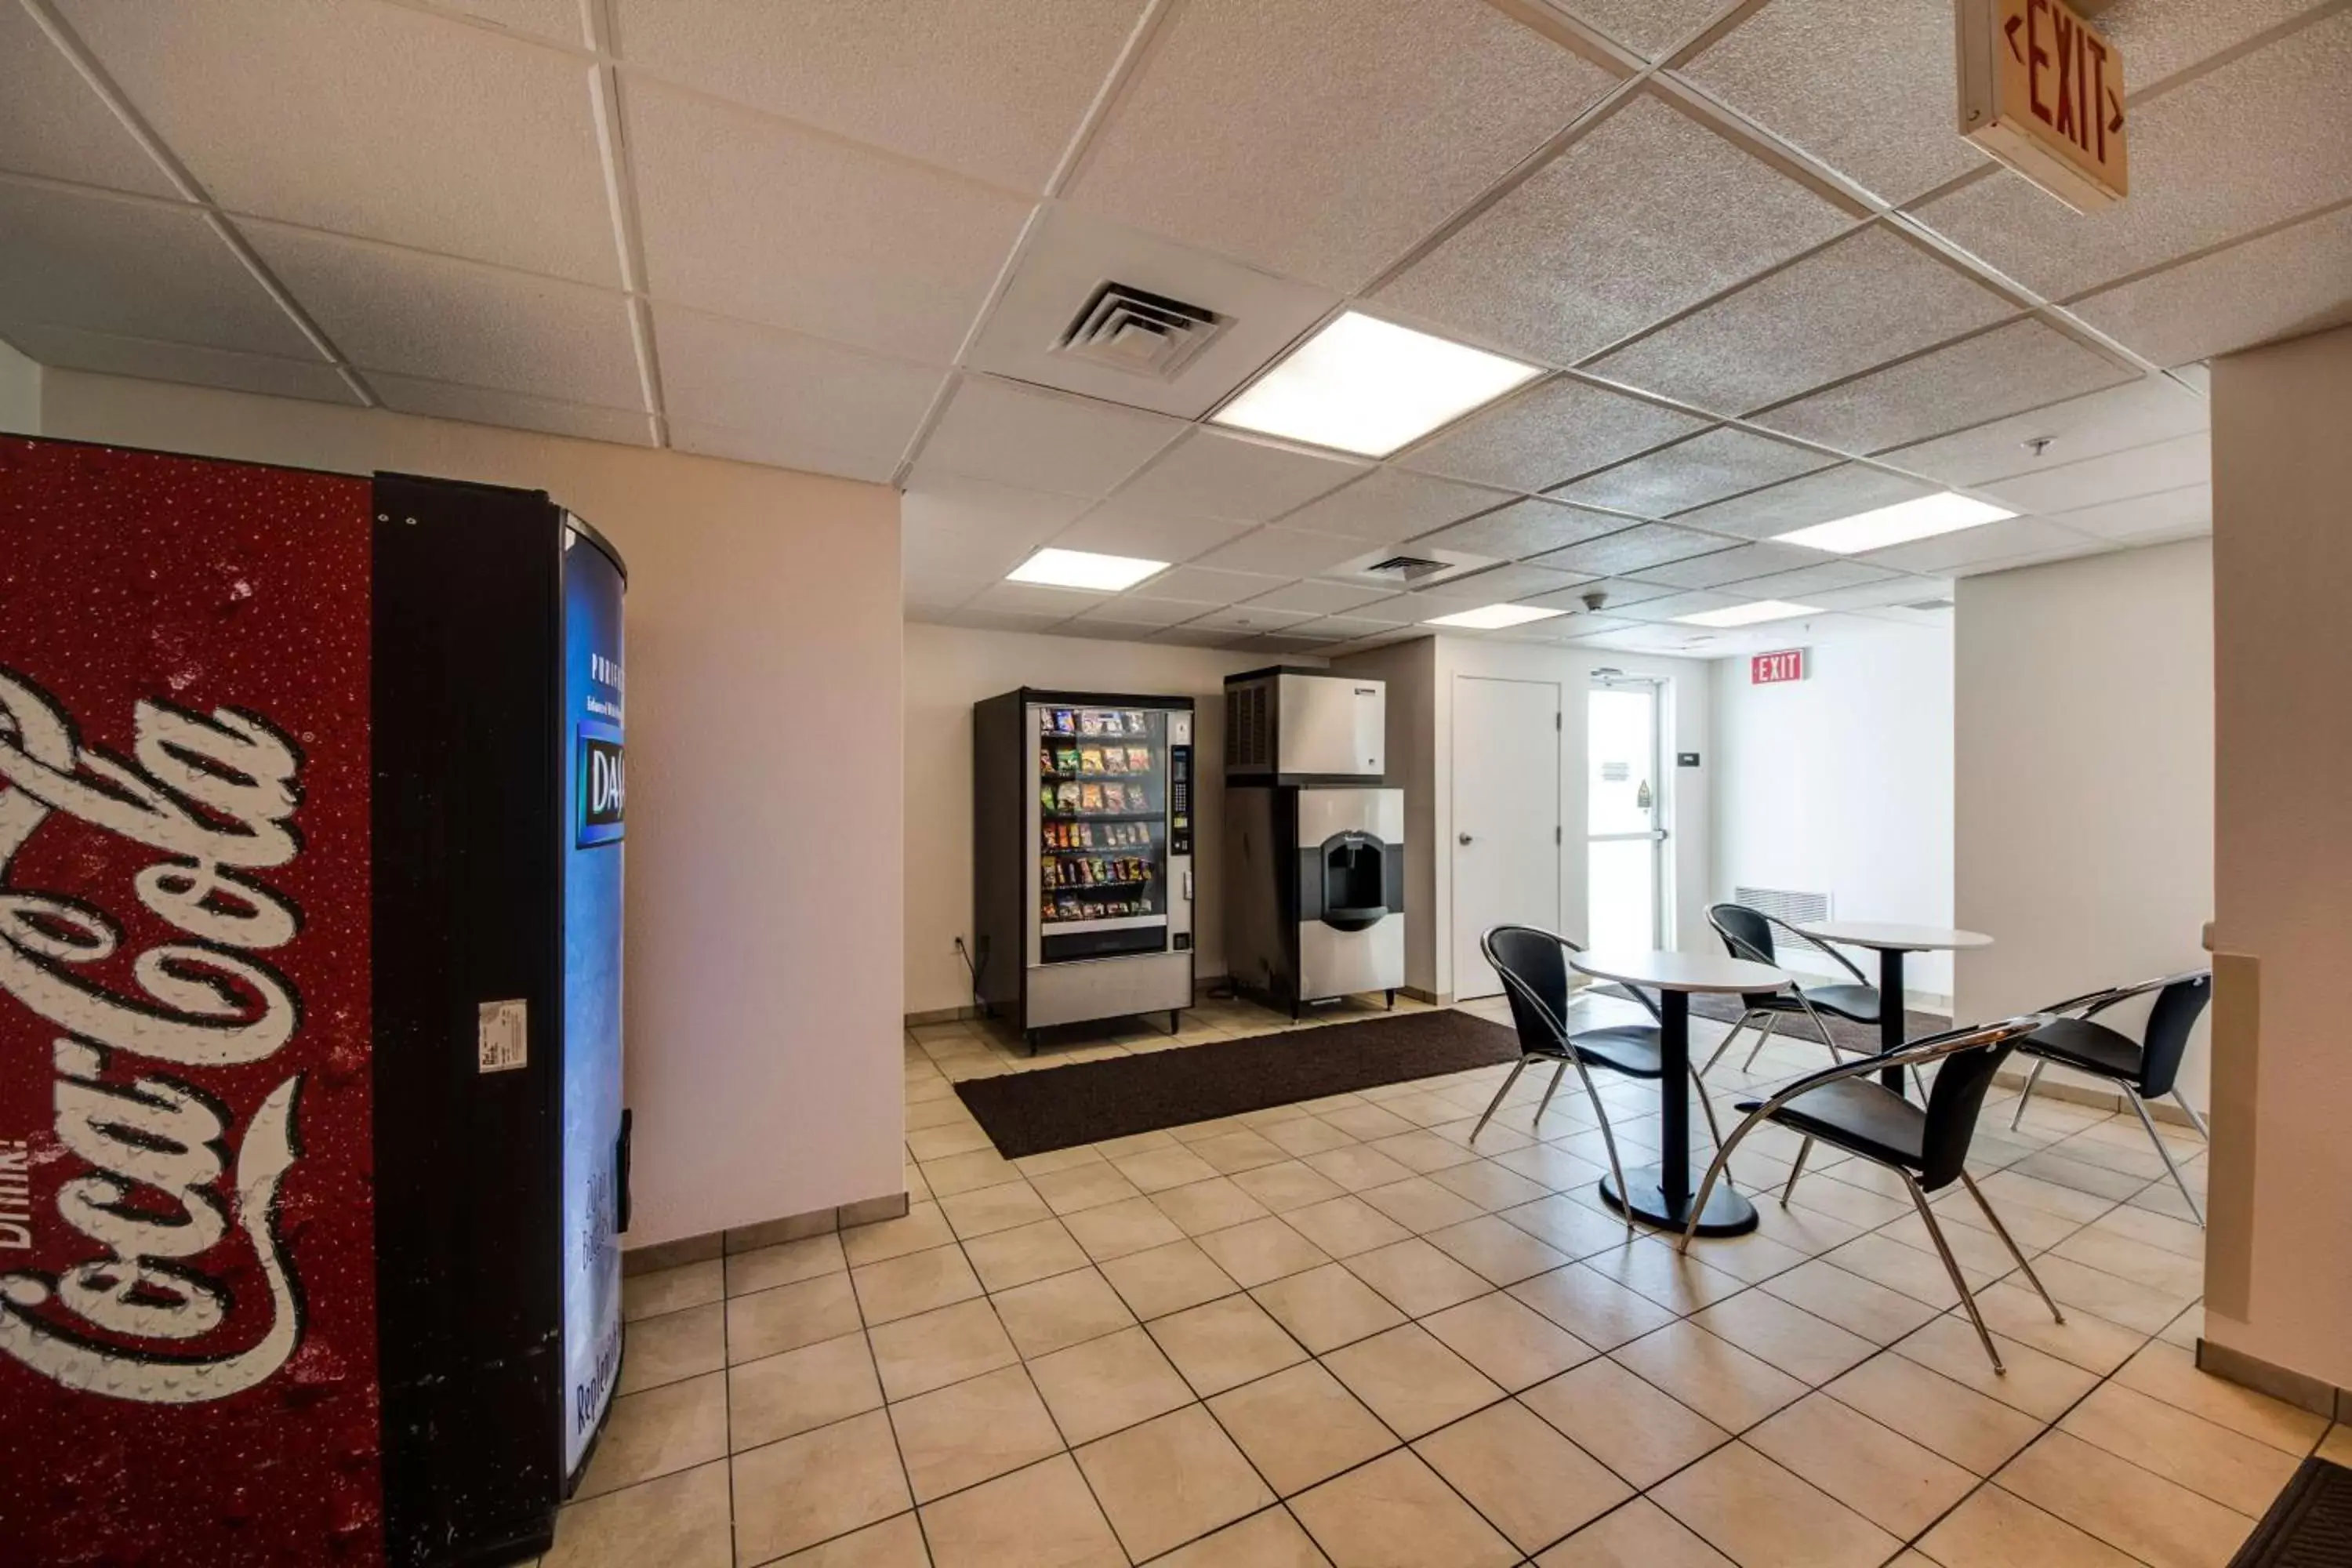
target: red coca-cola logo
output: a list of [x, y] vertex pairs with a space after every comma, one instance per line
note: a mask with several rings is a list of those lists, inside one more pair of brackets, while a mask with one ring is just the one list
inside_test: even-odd
[[[0, 1189], [0, 1249], [32, 1249], [37, 1227], [54, 1222], [72, 1234], [75, 1261], [55, 1272], [0, 1272], [0, 1352], [62, 1386], [151, 1405], [205, 1404], [256, 1387], [283, 1367], [303, 1340], [302, 1292], [278, 1229], [278, 1190], [299, 1156], [295, 1118], [303, 1074], [289, 1071], [240, 1129], [201, 1084], [205, 1071], [268, 1063], [298, 1034], [301, 998], [267, 956], [299, 934], [301, 913], [269, 880], [298, 859], [300, 750], [262, 715], [224, 709], [199, 714], [145, 699], [135, 702], [130, 757], [83, 746], [63, 706], [25, 676], [0, 668], [0, 990], [50, 1028], [55, 1140], [90, 1168], [58, 1184], [52, 1215], [33, 1209], [29, 1173]], [[180, 936], [129, 956], [133, 989], [111, 988], [88, 976], [120, 957], [124, 926], [107, 910], [63, 892], [19, 886], [11, 866], [37, 834], [74, 826], [111, 835], [155, 856], [132, 879], [137, 901]], [[231, 1309], [222, 1267], [230, 1247], [268, 1283], [268, 1321], [226, 1349], [215, 1344]]]

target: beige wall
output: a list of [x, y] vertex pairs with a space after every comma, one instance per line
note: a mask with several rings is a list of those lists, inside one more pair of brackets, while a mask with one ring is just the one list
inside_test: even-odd
[[[1958, 587], [1955, 662], [1955, 912], [1958, 925], [1993, 936], [1993, 947], [1957, 956], [1956, 1016], [1969, 1020], [2007, 1016], [2100, 987], [2146, 979], [2202, 964], [2201, 931], [2213, 910], [2212, 552], [2209, 542], [2192, 541], [1962, 579]], [[2181, 1087], [2193, 1104], [2205, 1104], [2208, 1019], [2192, 1044]], [[2113, 1017], [2136, 1030], [2145, 1007]]]
[[1203, 980], [1225, 973], [1222, 940], [1223, 682], [1226, 674], [1277, 663], [1319, 665], [1319, 658], [1220, 651], [1168, 645], [1062, 637], [909, 624], [904, 627], [906, 663], [904, 711], [907, 793], [905, 826], [905, 1007], [910, 1013], [926, 1013], [971, 1005], [971, 978], [952, 942], [971, 930], [972, 853], [971, 705], [1021, 687], [1192, 697], [1196, 701], [1195, 921], [1196, 974]]
[[6, 344], [0, 342], [0, 430], [21, 435], [39, 434], [42, 368]]
[[2352, 1038], [2347, 1038], [2347, 974], [2352, 974], [2352, 328], [2222, 359], [2213, 365], [2217, 739], [2217, 952], [2252, 961], [2219, 963], [2215, 1121], [2206, 1336], [2231, 1350], [2352, 1390]]
[[899, 610], [898, 497], [887, 488], [657, 451], [165, 384], [56, 372], [44, 378], [45, 434], [354, 472], [388, 468], [546, 489], [612, 538], [627, 559], [632, 775], [627, 905], [627, 1100], [635, 1115], [634, 1247], [901, 1190]]

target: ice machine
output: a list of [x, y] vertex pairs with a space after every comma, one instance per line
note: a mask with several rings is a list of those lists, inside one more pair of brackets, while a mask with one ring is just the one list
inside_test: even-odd
[[1391, 1005], [1404, 981], [1404, 816], [1402, 791], [1381, 785], [1385, 752], [1385, 683], [1319, 669], [1273, 668], [1226, 678], [1223, 882], [1226, 958], [1236, 992], [1297, 1014], [1306, 1005], [1369, 992], [1383, 992]]
[[625, 782], [624, 567], [609, 545], [543, 494], [392, 475], [350, 476], [6, 437], [0, 439], [0, 1563], [439, 1568], [511, 1563], [547, 1550], [557, 1507], [587, 1463], [620, 1370], [619, 1246], [628, 1205], [620, 974]]

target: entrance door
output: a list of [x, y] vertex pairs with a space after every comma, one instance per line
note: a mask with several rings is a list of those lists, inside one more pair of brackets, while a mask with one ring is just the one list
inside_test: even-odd
[[1560, 913], [1559, 778], [1560, 696], [1557, 683], [1456, 677], [1454, 691], [1452, 759], [1453, 846], [1452, 849], [1453, 983], [1457, 1000], [1496, 994], [1502, 984], [1479, 950], [1479, 936], [1494, 924], [1517, 922], [1558, 931]]
[[1590, 693], [1588, 710], [1588, 939], [1592, 947], [1649, 949], [1661, 946], [1661, 860], [1665, 837], [1659, 717], [1661, 682], [1619, 677], [1597, 681]]

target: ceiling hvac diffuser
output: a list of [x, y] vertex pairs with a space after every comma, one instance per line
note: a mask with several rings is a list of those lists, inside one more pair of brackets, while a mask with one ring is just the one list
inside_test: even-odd
[[1117, 282], [1104, 282], [1096, 290], [1058, 342], [1055, 353], [1092, 364], [1161, 380], [1173, 380], [1229, 323], [1229, 319], [1205, 309]]

